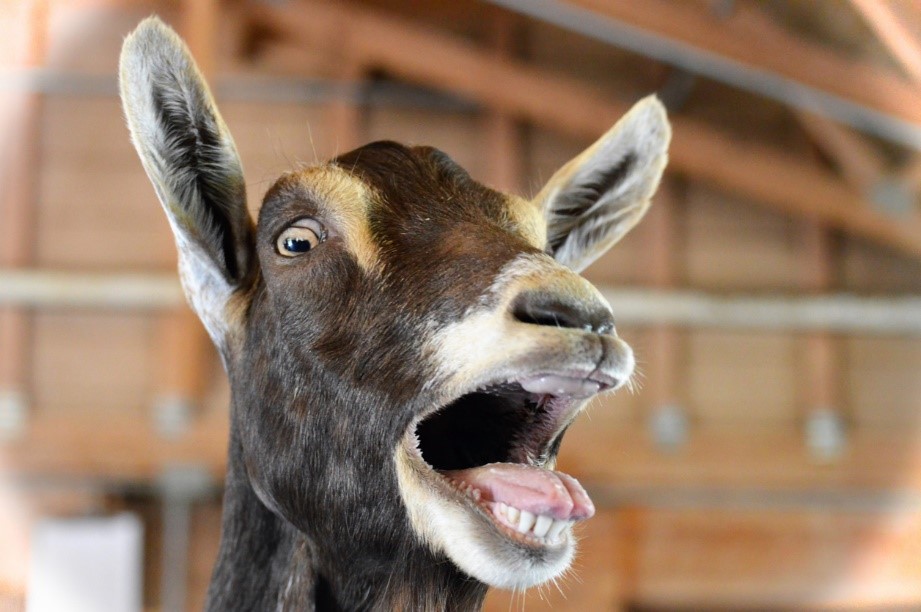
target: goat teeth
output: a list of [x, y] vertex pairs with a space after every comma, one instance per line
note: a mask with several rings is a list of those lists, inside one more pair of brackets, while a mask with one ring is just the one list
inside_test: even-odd
[[510, 506], [508, 506], [506, 510], [506, 515], [510, 523], [514, 525], [518, 523], [520, 513], [520, 509]]
[[555, 520], [549, 530], [546, 537], [550, 540], [553, 541], [558, 539], [563, 530], [572, 524], [571, 521], [563, 520]]
[[547, 535], [548, 532], [554, 521], [550, 516], [541, 515], [536, 518], [536, 521], [533, 527], [533, 532], [535, 536], [542, 538]]
[[535, 515], [527, 511], [521, 511], [517, 527], [518, 532], [524, 534], [531, 530], [535, 522]]

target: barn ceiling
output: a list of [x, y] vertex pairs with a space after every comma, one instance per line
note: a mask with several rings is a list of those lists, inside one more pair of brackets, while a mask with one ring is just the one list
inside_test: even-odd
[[[848, 2], [607, 0], [508, 0], [441, 2], [375, 0], [331, 3], [312, 0], [241, 3], [255, 50], [279, 43], [326, 53], [335, 78], [344, 74], [378, 74], [460, 96], [539, 126], [586, 139], [603, 132], [637, 97], [656, 90], [670, 107], [675, 133], [671, 156], [671, 171], [715, 186], [787, 215], [809, 219], [916, 257], [921, 255], [921, 222], [918, 203], [921, 168], [921, 9], [909, 2], [852, 0]], [[549, 32], [572, 45], [558, 48], [556, 57], [532, 42]], [[581, 53], [583, 63], [569, 61]]]

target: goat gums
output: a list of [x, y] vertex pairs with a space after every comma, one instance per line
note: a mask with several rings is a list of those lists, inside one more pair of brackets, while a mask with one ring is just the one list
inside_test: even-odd
[[235, 146], [187, 49], [173, 31], [151, 17], [126, 39], [120, 65], [121, 94], [132, 139], [175, 233], [183, 289], [222, 355], [231, 385], [231, 423], [221, 545], [207, 599], [209, 610], [477, 609], [488, 587], [524, 588], [558, 577], [575, 555], [572, 525], [593, 515], [593, 504], [577, 480], [553, 469], [562, 437], [589, 398], [624, 385], [635, 367], [631, 350], [616, 334], [610, 306], [578, 272], [602, 254], [643, 216], [665, 167], [670, 130], [663, 109], [654, 98], [641, 101], [599, 141], [559, 171], [532, 201], [485, 188], [439, 150], [379, 141], [320, 164], [286, 173], [267, 191], [255, 226], [247, 212], [244, 179]]

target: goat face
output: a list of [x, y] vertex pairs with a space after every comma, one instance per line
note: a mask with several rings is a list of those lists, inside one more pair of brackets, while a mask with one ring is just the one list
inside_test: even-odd
[[602, 254], [642, 217], [664, 169], [669, 132], [662, 107], [652, 98], [642, 101], [604, 137], [557, 173], [533, 201], [488, 190], [436, 149], [377, 142], [317, 166], [284, 175], [267, 193], [255, 229], [246, 212], [242, 173], [231, 138], [181, 41], [157, 20], [147, 20], [126, 42], [121, 65], [122, 93], [132, 137], [176, 234], [182, 280], [189, 298], [221, 352], [232, 383], [234, 427], [249, 483], [264, 504], [307, 536], [319, 567], [382, 572], [394, 554], [444, 554], [467, 574], [495, 587], [522, 588], [553, 578], [568, 568], [575, 548], [570, 526], [593, 513], [592, 503], [576, 480], [552, 469], [563, 434], [590, 396], [625, 384], [635, 366], [630, 349], [615, 334], [611, 311], [599, 293], [576, 273]]

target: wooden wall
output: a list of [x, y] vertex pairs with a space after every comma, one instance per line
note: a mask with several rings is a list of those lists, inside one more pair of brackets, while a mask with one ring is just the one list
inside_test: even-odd
[[[601, 512], [582, 528], [582, 552], [573, 572], [556, 587], [515, 595], [494, 593], [489, 609], [502, 610], [526, 603], [529, 610], [771, 608], [921, 606], [921, 341], [916, 337], [834, 336], [839, 405], [849, 440], [840, 456], [825, 460], [810, 453], [805, 442], [810, 387], [803, 334], [759, 331], [675, 330], [671, 356], [675, 372], [671, 392], [688, 419], [687, 441], [669, 450], [656, 445], [649, 426], [659, 406], [647, 390], [660, 372], [655, 329], [627, 327], [620, 331], [636, 348], [641, 372], [638, 389], [599, 401], [566, 438], [560, 463], [593, 490]], [[17, 528], [0, 528], [0, 603], [21, 601], [28, 521], [47, 512], [79, 513], [112, 507], [111, 483], [151, 483], [166, 466], [179, 462], [201, 464], [218, 479], [223, 468], [227, 391], [223, 373], [210, 347], [202, 358], [199, 406], [188, 431], [171, 440], [157, 433], [154, 406], [170, 356], [163, 348], [163, 314], [150, 312], [48, 309], [27, 313], [29, 425], [22, 437], [0, 442], [0, 468], [17, 480], [13, 487], [0, 471], [0, 510]], [[168, 227], [128, 139], [114, 91], [114, 74], [121, 38], [141, 18], [155, 10], [178, 24], [179, 2], [52, 2], [49, 10], [46, 65], [60, 88], [41, 95], [31, 267], [82, 272], [165, 272], [176, 260]], [[798, 222], [671, 172], [665, 188], [674, 229], [670, 257], [675, 285], [717, 292], [794, 293], [804, 291], [804, 226]], [[258, 100], [229, 95], [219, 101], [242, 154], [252, 209], [277, 174], [294, 164], [312, 162], [341, 150], [340, 136], [330, 130], [330, 104], [318, 101]], [[430, 108], [394, 102], [362, 110], [356, 129], [363, 141], [383, 138], [438, 145], [483, 180], [491, 181], [485, 113], [473, 107]], [[637, 98], [662, 83], [662, 69], [651, 62], [544, 27], [524, 27], [520, 53], [543, 65], [591, 80], [620, 98]], [[833, 289], [880, 295], [921, 292], [921, 262], [839, 234], [832, 234]], [[277, 46], [246, 60], [234, 42], [241, 25], [230, 9], [220, 27], [216, 79], [255, 86], [259, 79], [330, 76], [330, 68], [310, 53]], [[727, 126], [751, 127], [747, 138], [771, 138], [794, 148], [809, 146], [777, 105], [733, 102], [732, 93], [704, 83], [689, 101], [690, 112], [726, 118]], [[591, 280], [608, 285], [647, 285], [652, 277], [653, 233], [642, 225], [586, 273]], [[528, 125], [519, 125], [523, 185], [532, 192], [560, 165], [588, 143]], [[193, 520], [189, 608], [200, 608], [217, 540], [218, 503], [211, 498], [198, 505]], [[142, 513], [149, 525], [147, 606], [157, 608], [157, 501], [117, 501]], [[74, 500], [64, 476], [81, 478], [95, 494]], [[14, 22], [18, 16], [2, 15], [0, 53]], [[86, 87], [67, 86], [66, 75], [78, 75]]]

